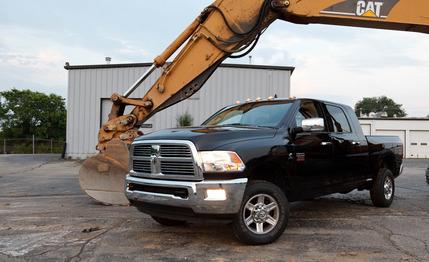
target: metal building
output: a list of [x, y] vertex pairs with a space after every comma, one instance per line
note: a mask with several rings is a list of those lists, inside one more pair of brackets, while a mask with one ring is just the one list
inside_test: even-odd
[[[73, 158], [85, 158], [96, 153], [97, 136], [100, 125], [106, 121], [111, 107], [110, 96], [115, 92], [121, 94], [140, 77], [151, 64], [142, 63], [140, 64], [68, 65], [64, 66], [68, 73], [67, 130], [67, 147], [66, 156]], [[201, 90], [192, 97], [157, 114], [145, 123], [150, 124], [152, 128], [141, 130], [145, 133], [166, 128], [176, 127], [178, 116], [186, 112], [192, 115], [194, 125], [200, 124], [212, 114], [224, 106], [232, 104], [238, 100], [243, 101], [249, 98], [253, 99], [258, 97], [265, 98], [271, 96], [290, 97], [290, 78], [294, 68], [290, 67], [250, 65], [223, 64], [216, 71]], [[160, 69], [152, 74], [148, 80], [139, 87], [130, 98], [141, 98], [160, 75]]]

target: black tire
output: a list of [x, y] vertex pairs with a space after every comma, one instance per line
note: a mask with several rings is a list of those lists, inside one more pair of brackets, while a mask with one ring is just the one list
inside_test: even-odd
[[[281, 189], [275, 185], [271, 183], [263, 181], [250, 181], [245, 191], [241, 207], [239, 212], [235, 217], [233, 223], [233, 231], [238, 240], [246, 244], [259, 245], [272, 243], [279, 238], [284, 231], [287, 225], [289, 213], [289, 206], [287, 198]], [[261, 233], [253, 232], [258, 230], [257, 224], [261, 224], [261, 222], [256, 224], [254, 217], [265, 219], [270, 222], [262, 222]], [[263, 212], [256, 213], [246, 208], [249, 200], [251, 205], [255, 200], [257, 201], [253, 208], [258, 208], [259, 212], [262, 208]], [[264, 196], [264, 204], [260, 204], [259, 202], [261, 196]], [[272, 210], [268, 211], [269, 208], [273, 208], [274, 205], [270, 203], [276, 203], [277, 207]], [[252, 222], [248, 225], [246, 225], [246, 217], [251, 218], [247, 220]], [[264, 227], [266, 227], [266, 233], [264, 233]], [[277, 222], [273, 225], [274, 220]]]
[[151, 216], [155, 221], [164, 226], [177, 226], [184, 225], [187, 223], [184, 221], [168, 219], [154, 216]]
[[[389, 169], [385, 168], [381, 168], [378, 173], [374, 181], [370, 190], [370, 194], [373, 205], [377, 207], [389, 207], [392, 203], [394, 198], [395, 188], [395, 183], [393, 173]], [[390, 187], [385, 185], [390, 183]]]

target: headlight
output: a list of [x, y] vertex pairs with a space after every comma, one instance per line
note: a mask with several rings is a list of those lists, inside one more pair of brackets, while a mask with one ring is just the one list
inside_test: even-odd
[[238, 154], [234, 152], [228, 151], [203, 151], [198, 153], [200, 157], [202, 162], [203, 170], [206, 172], [239, 172], [244, 170], [245, 166]]

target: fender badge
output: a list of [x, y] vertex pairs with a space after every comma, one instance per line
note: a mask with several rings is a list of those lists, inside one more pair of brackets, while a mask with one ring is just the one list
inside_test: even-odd
[[296, 161], [299, 162], [304, 162], [305, 160], [305, 153], [297, 153], [296, 156]]

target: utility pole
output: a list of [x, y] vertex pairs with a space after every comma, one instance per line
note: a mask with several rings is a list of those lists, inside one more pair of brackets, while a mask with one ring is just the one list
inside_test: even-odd
[[6, 138], [4, 138], [3, 141], [3, 151], [5, 155], [6, 153]]
[[33, 152], [33, 156], [35, 153], [35, 137], [33, 133], [32, 140], [33, 144], [32, 142], [33, 148], [32, 146]]
[[53, 152], [53, 140], [51, 137], [50, 144], [50, 151], [52, 155]]

